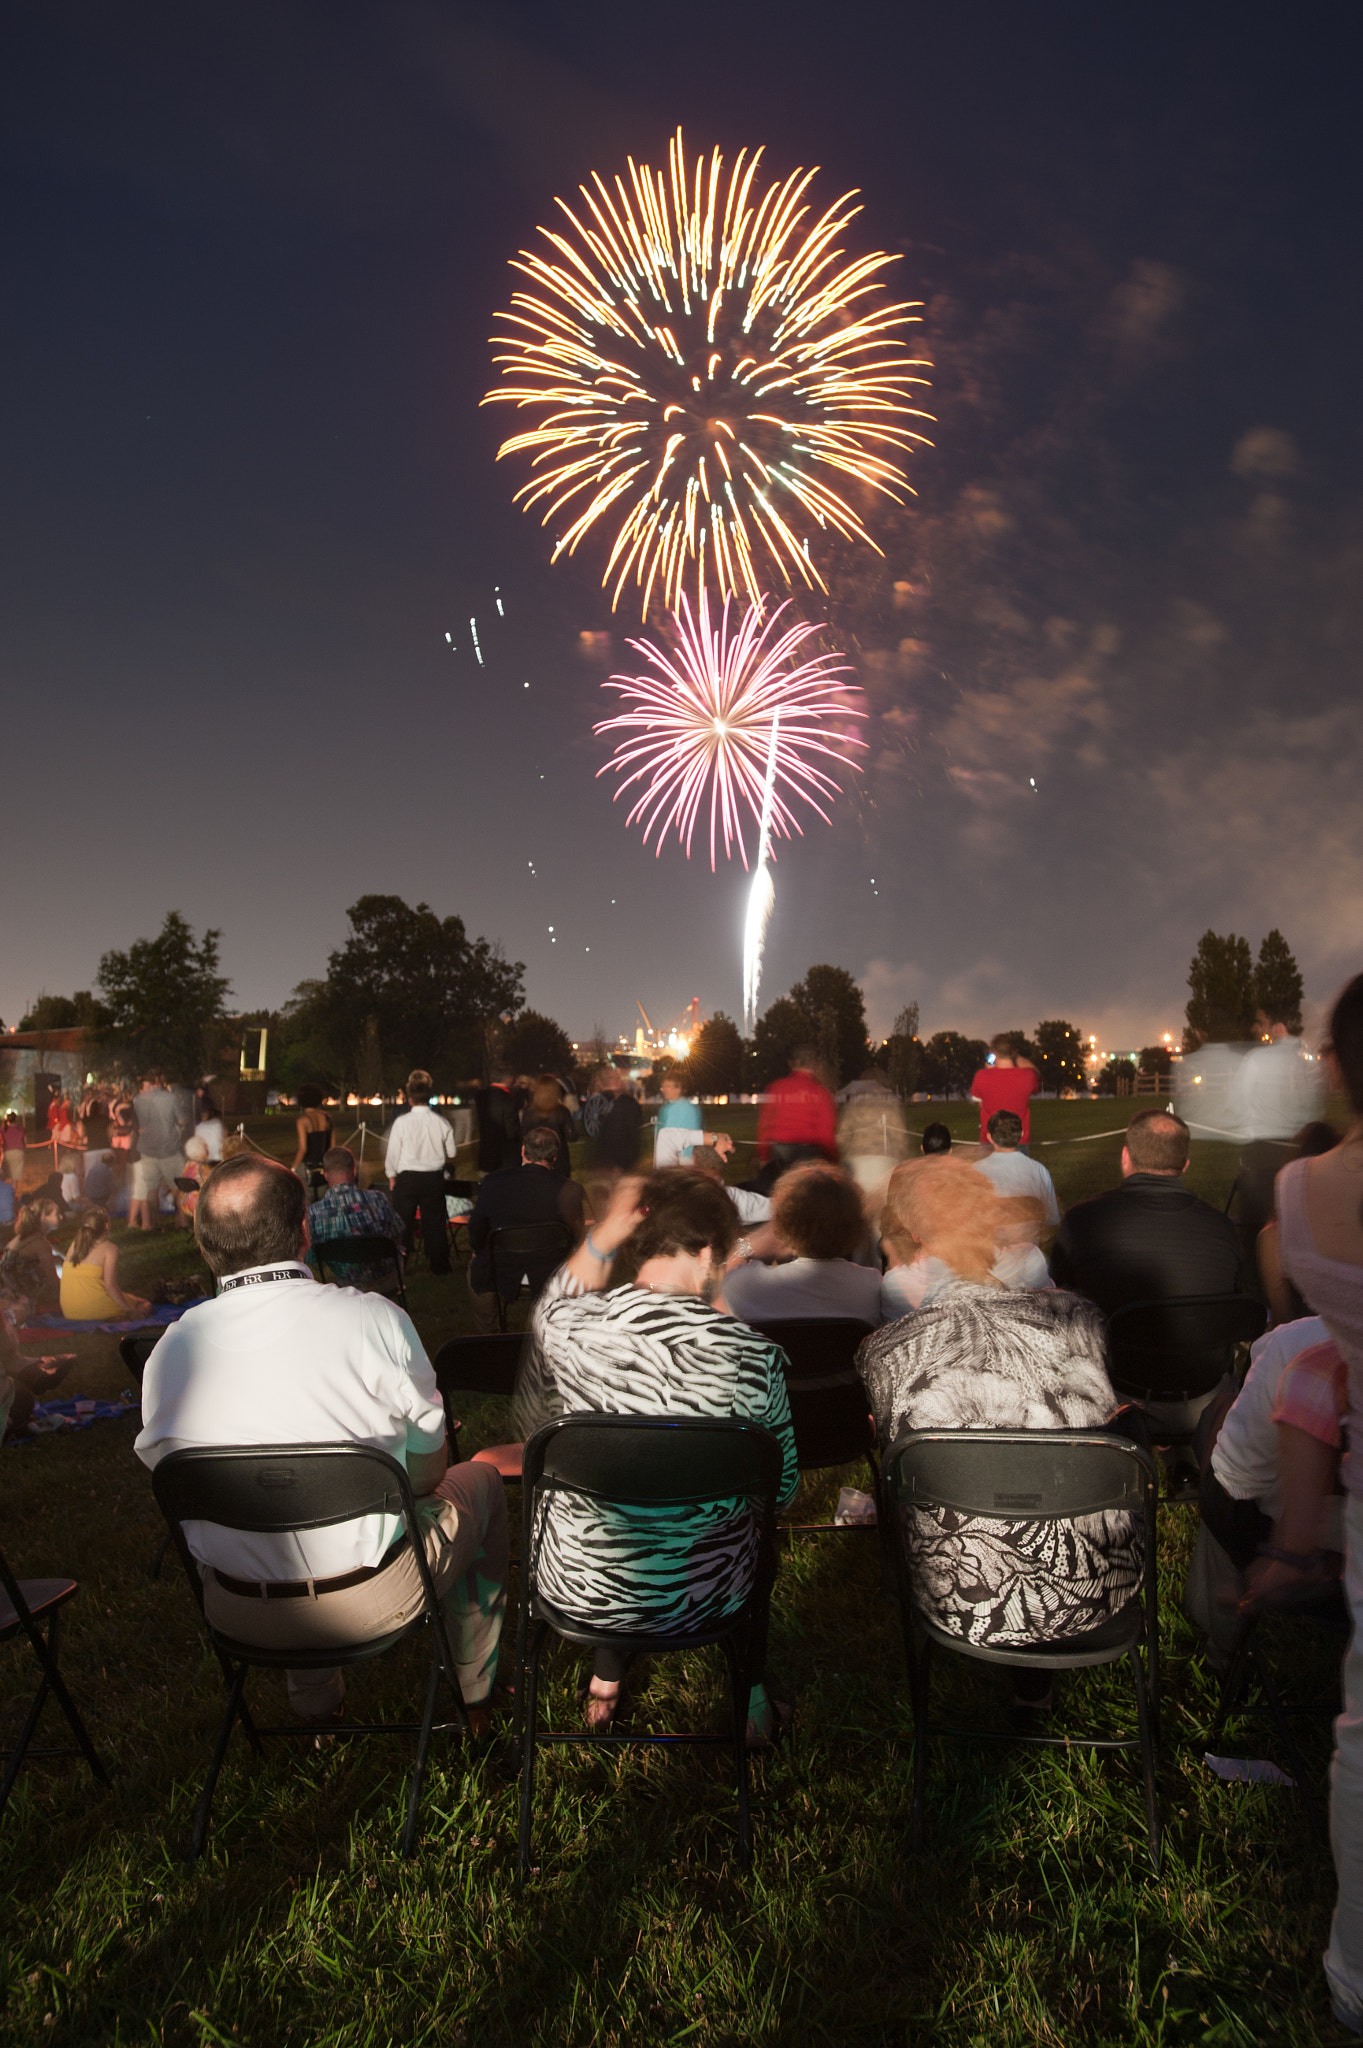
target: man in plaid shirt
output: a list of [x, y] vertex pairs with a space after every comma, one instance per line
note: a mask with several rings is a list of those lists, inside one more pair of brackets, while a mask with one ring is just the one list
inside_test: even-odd
[[[387, 1236], [401, 1248], [405, 1238], [405, 1227], [385, 1192], [379, 1189], [361, 1189], [356, 1182], [356, 1160], [348, 1147], [334, 1146], [323, 1155], [322, 1170], [327, 1183], [327, 1193], [309, 1205], [307, 1215], [309, 1235], [311, 1242], [343, 1236]], [[376, 1275], [359, 1265], [338, 1264], [330, 1268], [340, 1282], [368, 1291], [388, 1292], [394, 1284], [390, 1269]]]

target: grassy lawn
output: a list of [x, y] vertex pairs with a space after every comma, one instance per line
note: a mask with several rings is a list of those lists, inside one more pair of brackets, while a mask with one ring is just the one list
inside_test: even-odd
[[[882, 1596], [874, 1543], [858, 1536], [802, 1542], [784, 1561], [773, 1608], [772, 1664], [800, 1702], [797, 1738], [754, 1771], [755, 1863], [747, 1878], [736, 1867], [731, 1781], [715, 1755], [541, 1753], [534, 1882], [515, 1885], [516, 1775], [507, 1732], [470, 1761], [456, 1745], [434, 1751], [417, 1858], [396, 1857], [409, 1744], [375, 1739], [314, 1752], [278, 1742], [258, 1767], [238, 1738], [221, 1778], [208, 1854], [192, 1872], [180, 1861], [219, 1710], [220, 1685], [178, 1565], [148, 1579], [159, 1523], [128, 1419], [1, 1453], [0, 1543], [23, 1574], [73, 1573], [82, 1583], [64, 1631], [63, 1667], [116, 1782], [103, 1794], [73, 1762], [29, 1767], [0, 1826], [0, 2042], [228, 2044], [549, 2043], [1313, 2043], [1337, 2040], [1320, 1973], [1334, 1882], [1290, 1792], [1219, 1783], [1201, 1762], [1217, 1694], [1177, 1605], [1195, 1511], [1167, 1509], [1160, 1520], [1166, 1732], [1160, 1773], [1167, 1837], [1163, 1876], [1149, 1873], [1138, 1764], [1000, 1745], [942, 1745], [930, 1776], [927, 1846], [915, 1859], [906, 1837], [912, 1737], [896, 1608]], [[1067, 1203], [1116, 1181], [1119, 1135], [1134, 1103], [1040, 1103], [1033, 1109], [1033, 1144]], [[636, 1690], [635, 1716], [655, 1727], [701, 1726], [722, 1711], [718, 1657], [659, 1663]], [[413, 1712], [420, 1696], [423, 1646], [349, 1674], [355, 1716]], [[462, 1265], [450, 1281], [414, 1274], [409, 1303], [428, 1347], [470, 1324]], [[998, 1682], [955, 1663], [940, 1682], [940, 1703], [996, 1726], [1007, 1705]], [[127, 1283], [196, 1269], [192, 1243], [120, 1236]], [[1074, 1678], [1057, 1714], [1124, 1723], [1130, 1701], [1119, 1677]], [[71, 1393], [111, 1395], [125, 1383], [112, 1337], [80, 1338]], [[1287, 1639], [1282, 1665], [1304, 1696], [1329, 1690], [1331, 1658], [1312, 1639]], [[1220, 1206], [1234, 1177], [1230, 1148], [1198, 1143], [1190, 1184]], [[580, 1661], [563, 1651], [550, 1661], [547, 1708], [562, 1723], [575, 1714]], [[503, 1404], [469, 1402], [463, 1415], [468, 1448], [506, 1435]], [[1241, 1756], [1270, 1754], [1271, 1730], [1246, 1716], [1220, 1745]], [[963, 1138], [978, 1128], [971, 1105], [915, 1105], [915, 1125], [943, 1116]], [[5, 1650], [5, 1725], [29, 1686], [28, 1659]], [[284, 1719], [282, 1689], [261, 1673], [252, 1683], [264, 1719]], [[292, 1122], [252, 1124], [257, 1142], [292, 1157]], [[1302, 1723], [1319, 1778], [1329, 1750], [1324, 1719]], [[808, 1487], [798, 1513], [825, 1505], [853, 1470]], [[733, 1108], [710, 1119], [749, 1139], [755, 1112]]]

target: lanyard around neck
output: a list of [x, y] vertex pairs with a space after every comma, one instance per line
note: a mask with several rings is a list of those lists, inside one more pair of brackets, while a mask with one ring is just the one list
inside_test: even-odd
[[311, 1278], [310, 1274], [296, 1266], [263, 1269], [224, 1277], [218, 1280], [218, 1291], [220, 1295], [239, 1287], [264, 1285], [279, 1281], [304, 1281]]

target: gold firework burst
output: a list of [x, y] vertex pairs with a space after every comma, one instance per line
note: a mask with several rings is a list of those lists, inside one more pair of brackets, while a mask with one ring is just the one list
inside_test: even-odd
[[603, 584], [614, 582], [613, 608], [632, 577], [646, 616], [653, 591], [675, 608], [688, 562], [724, 596], [744, 591], [755, 604], [771, 578], [824, 588], [816, 560], [821, 535], [831, 532], [876, 545], [845, 493], [846, 479], [901, 502], [908, 487], [902, 457], [925, 438], [912, 423], [931, 418], [911, 401], [928, 364], [906, 353], [901, 330], [917, 321], [916, 302], [885, 303], [880, 273], [896, 259], [882, 252], [849, 258], [836, 240], [861, 210], [848, 192], [815, 218], [805, 196], [817, 171], [800, 169], [757, 194], [761, 150], [741, 152], [727, 172], [719, 150], [688, 168], [680, 129], [670, 145], [668, 174], [633, 163], [611, 188], [594, 173], [577, 212], [558, 199], [566, 230], [542, 229], [552, 255], [522, 251], [512, 264], [532, 286], [513, 293], [508, 333], [492, 337], [503, 380], [482, 402], [514, 404], [536, 422], [504, 441], [498, 457], [529, 453], [533, 473], [516, 498], [561, 525], [553, 555], [570, 554], [596, 528], [611, 538]]

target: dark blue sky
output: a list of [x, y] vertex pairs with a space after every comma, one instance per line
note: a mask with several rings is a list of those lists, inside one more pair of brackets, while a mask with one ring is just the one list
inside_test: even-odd
[[[590, 726], [606, 701], [578, 633], [638, 628], [610, 615], [589, 557], [551, 572], [541, 529], [510, 506], [517, 477], [493, 463], [502, 420], [478, 408], [510, 257], [586, 171], [659, 156], [679, 120], [692, 147], [765, 143], [773, 172], [819, 162], [826, 194], [861, 185], [865, 244], [902, 250], [905, 294], [926, 300], [936, 448], [915, 460], [916, 507], [886, 526], [887, 571], [857, 616], [852, 654], [874, 713], [861, 787], [779, 861], [765, 995], [828, 959], [862, 979], [877, 1029], [915, 997], [927, 1028], [1021, 1026], [1061, 1013], [1117, 1043], [1179, 1024], [1187, 959], [1204, 927], [1286, 931], [1318, 1003], [1358, 964], [1363, 916], [1360, 504], [1357, 13], [1347, 8], [867, 7], [415, 5], [11, 3], [0, 48], [3, 511], [0, 581], [10, 863], [0, 1013], [11, 1024], [36, 992], [89, 985], [101, 951], [156, 929], [167, 907], [224, 930], [224, 962], [241, 1005], [277, 1004], [343, 938], [345, 905], [367, 890], [423, 897], [525, 960], [527, 996], [573, 1031], [631, 1029], [636, 996], [663, 1022], [691, 997], [739, 1013], [742, 873], [645, 852], [611, 800]], [[471, 658], [472, 613], [489, 661]]]

